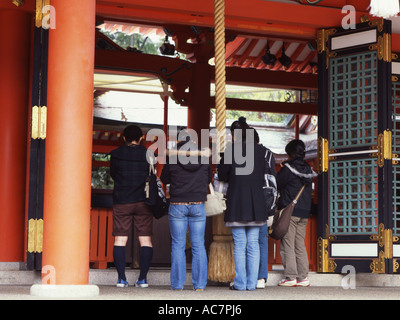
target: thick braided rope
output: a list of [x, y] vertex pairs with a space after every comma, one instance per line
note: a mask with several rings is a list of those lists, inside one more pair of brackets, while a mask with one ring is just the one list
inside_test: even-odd
[[225, 40], [225, 0], [215, 0], [214, 5], [215, 3], [215, 69], [216, 75], [215, 74], [216, 99], [216, 118], [217, 140], [217, 144], [219, 152], [223, 152], [225, 150], [226, 142], [226, 87], [225, 89], [226, 82], [225, 55], [226, 57]]

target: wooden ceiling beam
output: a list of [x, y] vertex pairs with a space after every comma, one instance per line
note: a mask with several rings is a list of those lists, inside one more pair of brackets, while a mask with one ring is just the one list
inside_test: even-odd
[[[95, 64], [97, 70], [114, 70], [120, 72], [125, 72], [141, 74], [149, 73], [155, 75], [163, 75], [164, 78], [172, 77], [177, 81], [190, 83], [192, 72], [190, 69], [191, 64], [186, 61], [178, 59], [132, 52], [120, 51], [102, 50], [96, 49]], [[254, 86], [270, 88], [295, 89], [305, 89], [316, 90], [318, 87], [317, 75], [312, 74], [290, 73], [282, 71], [259, 70], [251, 68], [249, 69], [233, 67], [227, 67], [226, 71], [227, 77], [227, 83], [231, 84], [249, 86]], [[213, 76], [216, 73], [211, 70]], [[210, 65], [209, 68], [214, 68]]]

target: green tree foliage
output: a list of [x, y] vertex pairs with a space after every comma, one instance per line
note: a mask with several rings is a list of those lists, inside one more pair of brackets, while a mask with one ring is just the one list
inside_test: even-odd
[[157, 55], [159, 54], [158, 49], [161, 45], [162, 41], [159, 43], [153, 43], [149, 37], [144, 37], [140, 34], [135, 33], [135, 34], [130, 35], [120, 32], [110, 33], [105, 31], [104, 34], [120, 46], [125, 49], [129, 47], [135, 48], [143, 53]]
[[[294, 91], [280, 90], [270, 90], [266, 89], [261, 91], [255, 90], [254, 92], [238, 93], [227, 93], [227, 97], [232, 98], [240, 99], [257, 100], [265, 101], [286, 102], [295, 102], [296, 98], [294, 97], [296, 96]], [[254, 112], [235, 110], [227, 110], [227, 119], [237, 119], [242, 116], [245, 117], [249, 121], [269, 122], [276, 123], [280, 123], [285, 122], [288, 116], [287, 114], [283, 114], [263, 112]]]

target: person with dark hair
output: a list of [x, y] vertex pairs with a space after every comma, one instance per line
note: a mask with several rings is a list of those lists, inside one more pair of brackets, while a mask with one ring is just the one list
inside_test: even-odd
[[[268, 223], [260, 227], [259, 237], [260, 255], [260, 261], [258, 277], [256, 288], [259, 289], [264, 289], [268, 278]], [[275, 159], [271, 150], [260, 143], [259, 133], [254, 129], [255, 141], [256, 143], [261, 145], [261, 146], [265, 151], [265, 170], [264, 174], [270, 175], [271, 179], [276, 179], [276, 164]]]
[[[255, 290], [258, 278], [260, 259], [260, 252], [259, 241], [260, 227], [266, 224], [267, 218], [267, 213], [263, 190], [265, 163], [265, 149], [254, 141], [254, 131], [248, 125], [245, 118], [241, 117], [238, 121], [233, 122], [231, 126], [231, 131], [233, 138], [233, 143], [227, 147], [218, 166], [218, 176], [220, 180], [228, 182], [227, 199], [227, 207], [225, 215], [225, 225], [231, 228], [234, 241], [234, 249], [235, 277], [234, 281], [230, 286], [230, 290]], [[243, 159], [252, 164], [249, 171], [239, 170], [248, 165], [242, 161]]]
[[292, 202], [302, 187], [306, 186], [295, 207], [291, 218], [288, 232], [281, 241], [280, 253], [284, 267], [284, 278], [280, 281], [279, 286], [285, 286], [289, 287], [298, 286], [309, 286], [310, 284], [308, 277], [309, 267], [308, 257], [304, 241], [305, 237], [306, 229], [311, 209], [312, 180], [317, 176], [308, 163], [304, 160], [306, 147], [303, 141], [297, 139], [289, 142], [285, 149], [288, 156], [288, 160], [282, 163], [282, 167], [277, 176], [277, 185], [280, 196], [278, 204], [278, 209], [282, 209]]
[[186, 279], [186, 256], [185, 252], [186, 246], [187, 229], [189, 229], [192, 253], [192, 282], [194, 291], [203, 291], [207, 285], [208, 265], [207, 255], [205, 247], [205, 238], [206, 216], [205, 207], [204, 203], [207, 199], [208, 187], [212, 180], [212, 173], [208, 158], [210, 154], [210, 150], [199, 150], [198, 146], [191, 138], [190, 133], [186, 130], [181, 130], [179, 135], [176, 149], [167, 151], [167, 162], [164, 166], [161, 174], [160, 179], [164, 184], [170, 184], [169, 192], [170, 196], [170, 203], [168, 216], [169, 220], [170, 232], [172, 240], [171, 257], [171, 273], [170, 277], [172, 290], [183, 290]]
[[143, 134], [141, 129], [135, 125], [126, 126], [122, 138], [125, 144], [111, 152], [110, 169], [110, 174], [114, 181], [113, 202], [113, 226], [114, 246], [113, 251], [114, 263], [118, 273], [117, 287], [127, 287], [128, 283], [125, 273], [125, 267], [126, 261], [125, 254], [128, 237], [133, 221], [141, 248], [140, 253], [140, 272], [139, 277], [135, 284], [136, 287], [148, 287], [147, 274], [152, 260], [153, 252], [152, 241], [151, 241], [153, 225], [153, 215], [151, 210], [145, 203], [145, 185], [149, 172], [149, 165], [146, 158], [146, 148], [141, 145]]

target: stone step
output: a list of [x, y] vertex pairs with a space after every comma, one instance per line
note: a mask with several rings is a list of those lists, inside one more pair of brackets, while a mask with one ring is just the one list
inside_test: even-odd
[[[321, 274], [314, 272], [309, 272], [310, 285], [318, 287], [347, 287], [352, 285], [358, 287], [400, 287], [400, 275], [378, 274], [370, 274], [362, 273], [356, 274], [355, 278], [350, 275], [334, 274]], [[7, 270], [0, 270], [0, 285], [32, 285], [41, 283], [41, 275], [39, 271]], [[115, 269], [111, 268], [106, 270], [90, 269], [89, 274], [89, 284], [104, 286], [115, 285], [117, 278], [117, 274]], [[151, 268], [149, 272], [148, 279], [150, 285], [157, 286], [170, 286], [170, 269]], [[267, 283], [267, 286], [276, 286], [282, 278], [282, 271], [270, 271]], [[134, 284], [139, 274], [139, 270], [127, 269], [126, 271], [127, 279], [130, 284]], [[191, 287], [191, 273], [188, 269], [187, 276], [186, 285]], [[219, 284], [211, 283], [208, 285], [223, 285]]]

